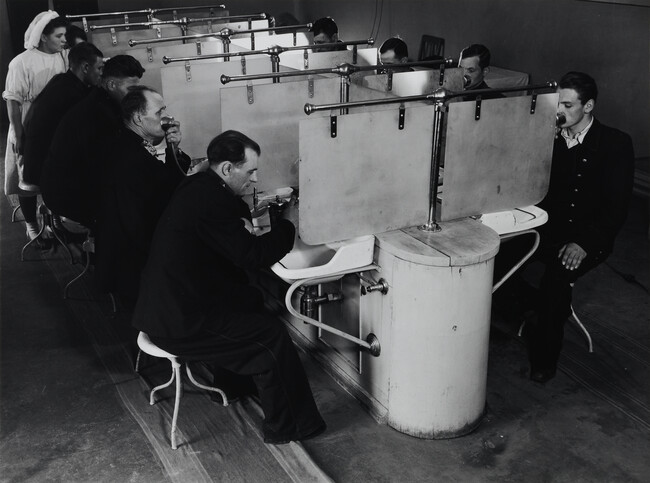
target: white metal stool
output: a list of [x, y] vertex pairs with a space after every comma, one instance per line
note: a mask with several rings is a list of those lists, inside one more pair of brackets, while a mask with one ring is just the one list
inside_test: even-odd
[[[140, 332], [138, 336], [137, 343], [140, 351], [157, 358], [166, 358], [171, 362], [172, 370], [172, 374], [170, 380], [166, 383], [153, 388], [150, 394], [150, 405], [154, 405], [154, 394], [159, 390], [168, 387], [176, 380], [176, 389], [171, 431], [170, 439], [172, 449], [177, 449], [176, 438], [176, 428], [181, 396], [182, 398], [182, 376], [181, 369], [182, 363], [178, 362], [178, 357], [165, 351], [154, 344], [146, 333]], [[228, 406], [228, 402], [226, 394], [220, 389], [204, 385], [199, 383], [195, 380], [188, 364], [185, 362], [186, 371], [189, 379], [195, 386], [208, 391], [220, 393], [223, 401], [223, 406]], [[141, 353], [138, 353], [135, 369], [138, 373]]]

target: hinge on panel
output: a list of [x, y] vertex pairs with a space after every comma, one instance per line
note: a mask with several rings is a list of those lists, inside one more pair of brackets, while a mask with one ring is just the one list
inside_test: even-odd
[[202, 45], [200, 40], [196, 42], [196, 55], [200, 56], [201, 54], [202, 56]]
[[353, 54], [352, 59], [352, 64], [357, 64], [357, 61], [358, 49], [357, 45], [354, 45], [352, 50]]
[[162, 38], [162, 34], [161, 29], [158, 25], [158, 27], [156, 27], [156, 37], [158, 38]]
[[246, 87], [247, 89], [247, 97], [249, 105], [254, 103], [254, 99], [253, 86], [250, 82]]
[[246, 60], [245, 56], [242, 56], [241, 59], [241, 61], [242, 75], [246, 75]]
[[86, 17], [83, 17], [82, 19], [82, 23], [84, 31], [85, 33], [89, 32], [88, 22], [87, 21]]
[[191, 71], [191, 66], [189, 61], [186, 61], [185, 64], [186, 81], [189, 82], [192, 80]]
[[387, 91], [392, 91], [393, 81], [393, 71], [389, 69], [386, 71], [387, 79]]
[[337, 136], [337, 116], [330, 116], [330, 134], [332, 138], [336, 138]]
[[309, 59], [308, 50], [306, 49], [305, 48], [303, 56], [304, 60], [304, 68], [305, 70], [309, 68]]
[[308, 78], [308, 96], [309, 98], [313, 98], [314, 96], [314, 79], [312, 75], [309, 75]]
[[293, 33], [293, 46], [297, 46], [297, 33], [295, 30]]
[[480, 120], [481, 106], [482, 100], [480, 96], [476, 98], [475, 115], [475, 120]]
[[398, 126], [399, 131], [404, 129], [405, 119], [405, 109], [404, 105], [401, 105], [399, 109]]
[[146, 50], [149, 62], [153, 62], [153, 52], [151, 47], [147, 45]]
[[534, 114], [536, 109], [537, 95], [538, 94], [533, 94], [532, 96], [531, 103], [530, 114]]
[[255, 37], [254, 33], [251, 33], [251, 39], [250, 37], [251, 43], [251, 50], [255, 50]]
[[439, 86], [443, 86], [444, 82], [445, 66], [445, 64], [441, 64], [440, 66], [439, 81]]
[[[124, 14], [124, 23], [127, 24], [129, 23], [129, 19], [128, 14]], [[126, 25], [125, 30], [129, 30], [129, 27], [127, 26]]]

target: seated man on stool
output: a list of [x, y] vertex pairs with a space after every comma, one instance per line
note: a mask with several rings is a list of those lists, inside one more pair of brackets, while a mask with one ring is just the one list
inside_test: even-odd
[[212, 361], [219, 367], [254, 380], [265, 416], [263, 428], [265, 443], [280, 444], [309, 438], [324, 431], [325, 425], [317, 408], [303, 367], [287, 330], [280, 320], [264, 311], [262, 293], [248, 282], [246, 270], [258, 270], [279, 261], [293, 246], [295, 229], [291, 222], [282, 219], [270, 232], [258, 237], [254, 236], [249, 208], [241, 198], [256, 181], [260, 146], [239, 131], [226, 131], [212, 140], [207, 149], [209, 169], [183, 180], [161, 218], [155, 233], [148, 261], [141, 278], [140, 291], [133, 318], [133, 325], [150, 336], [155, 344], [187, 361]]
[[379, 50], [380, 63], [385, 66], [389, 66], [388, 68], [394, 72], [410, 72], [414, 69], [410, 67], [401, 67], [398, 65], [409, 62], [408, 55], [408, 48], [406, 43], [398, 37], [392, 37], [383, 42]]
[[[105, 291], [118, 294], [126, 309], [132, 309], [136, 303], [141, 271], [146, 263], [155, 228], [175, 189], [184, 178], [190, 164], [190, 158], [178, 148], [182, 138], [179, 121], [173, 121], [166, 132], [161, 124], [166, 108], [163, 97], [157, 92], [145, 86], [132, 86], [121, 102], [122, 114], [125, 126], [116, 136], [113, 146], [107, 146], [108, 160], [103, 170], [100, 214], [97, 220], [96, 239], [96, 273]], [[165, 156], [159, 160], [155, 146], [164, 139], [168, 141]]]
[[[338, 27], [334, 20], [330, 17], [324, 17], [315, 21], [312, 25], [311, 31], [313, 34], [313, 41], [316, 45], [337, 43], [341, 42], [338, 35]], [[342, 51], [348, 48], [344, 45], [337, 46], [317, 48], [312, 49], [315, 52]]]
[[564, 336], [564, 324], [571, 314], [572, 284], [580, 277], [604, 261], [613, 249], [614, 241], [626, 218], [633, 184], [634, 158], [631, 137], [620, 131], [602, 124], [592, 115], [598, 94], [595, 81], [588, 74], [570, 71], [561, 78], [558, 89], [559, 96], [558, 119], [561, 135], [557, 137], [554, 145], [549, 191], [539, 206], [548, 212], [549, 221], [540, 228], [541, 243], [533, 259], [543, 262], [544, 268], [535, 308], [528, 318], [525, 329], [529, 345], [529, 357], [531, 365], [531, 379], [542, 384], [555, 376]]

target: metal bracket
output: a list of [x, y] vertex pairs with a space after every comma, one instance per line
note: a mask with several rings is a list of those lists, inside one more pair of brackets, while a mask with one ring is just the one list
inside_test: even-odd
[[534, 114], [536, 109], [537, 95], [535, 92], [532, 96], [531, 101], [531, 103], [530, 114]]
[[246, 60], [245, 56], [242, 56], [241, 59], [242, 75], [246, 75]]
[[161, 29], [160, 27], [156, 27], [156, 37], [158, 38], [162, 38], [162, 34]]
[[115, 28], [111, 28], [110, 30], [111, 38], [112, 45], [117, 45], [117, 40]]
[[481, 106], [482, 100], [480, 96], [476, 98], [475, 116], [475, 120], [480, 120]]
[[87, 19], [88, 18], [84, 17], [82, 19], [82, 23], [84, 31], [85, 33], [89, 32], [89, 29]]
[[173, 20], [178, 20], [178, 17], [177, 10], [173, 10], [172, 12], [173, 18]]
[[202, 45], [200, 40], [199, 39], [196, 43], [196, 55], [200, 56], [201, 54], [202, 56]]
[[251, 30], [252, 28], [252, 18], [249, 18], [248, 21], [248, 30]]
[[313, 98], [314, 96], [314, 79], [312, 75], [309, 75], [308, 78], [308, 96], [309, 98]]
[[[127, 24], [129, 23], [129, 19], [128, 14], [124, 14], [124, 23]], [[125, 30], [129, 30], [129, 26], [127, 26], [126, 25]]]
[[149, 62], [153, 62], [153, 51], [151, 47], [149, 46], [147, 46], [146, 49], [148, 60]]
[[293, 34], [293, 46], [297, 46], [297, 32], [294, 31]]
[[399, 131], [404, 129], [405, 117], [405, 109], [404, 105], [401, 105], [399, 109], [398, 126]]
[[191, 71], [191, 66], [189, 61], [186, 61], [185, 63], [185, 67], [186, 81], [189, 82], [192, 80]]
[[439, 86], [443, 86], [444, 84], [445, 65], [441, 63], [440, 67], [439, 82]]
[[354, 45], [352, 50], [353, 54], [352, 60], [352, 64], [357, 64], [358, 50], [358, 46], [356, 45]]
[[253, 32], [249, 35], [251, 35], [251, 39], [250, 37], [251, 43], [251, 50], [255, 50], [255, 35]]
[[253, 105], [254, 101], [253, 84], [247, 84], [246, 89], [247, 87], [247, 95], [248, 103]]
[[392, 91], [393, 81], [393, 71], [389, 69], [389, 70], [386, 71], [387, 79], [387, 91]]
[[212, 19], [208, 20], [207, 25], [208, 33], [213, 33], [212, 26]]
[[336, 138], [337, 136], [337, 116], [330, 116], [330, 134], [332, 138]]
[[308, 69], [309, 67], [309, 59], [308, 50], [306, 49], [305, 48], [303, 56], [304, 60], [303, 66], [304, 64], [304, 69]]

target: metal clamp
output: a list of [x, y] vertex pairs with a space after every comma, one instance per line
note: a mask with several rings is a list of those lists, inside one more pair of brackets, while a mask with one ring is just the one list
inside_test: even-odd
[[304, 69], [308, 69], [309, 67], [309, 60], [308, 49], [305, 49], [303, 54], [304, 64], [303, 62], [304, 68]]
[[399, 131], [404, 129], [405, 119], [405, 106], [401, 105], [399, 109], [398, 126]]
[[357, 64], [358, 52], [358, 47], [357, 45], [353, 45], [352, 53], [353, 51], [352, 58], [352, 64]]
[[247, 84], [246, 89], [247, 87], [247, 95], [248, 103], [253, 105], [254, 101], [253, 84]]
[[439, 73], [439, 86], [443, 86], [444, 84], [445, 66], [445, 64], [441, 64], [440, 66]]
[[192, 80], [191, 71], [191, 66], [189, 61], [186, 61], [185, 64], [186, 81], [189, 82]]
[[162, 38], [162, 34], [161, 27], [158, 26], [155, 28], [156, 32], [156, 37], [158, 38]]
[[475, 115], [475, 120], [480, 120], [481, 106], [482, 100], [480, 96], [476, 98]]
[[361, 295], [363, 296], [369, 293], [374, 292], [379, 292], [384, 295], [388, 293], [389, 286], [385, 279], [381, 278], [375, 283], [367, 286], [361, 285]]
[[308, 78], [308, 96], [309, 98], [313, 98], [314, 96], [314, 80], [313, 76], [309, 75]]
[[389, 68], [386, 72], [387, 78], [387, 91], [392, 91], [393, 81], [393, 71], [390, 69]]
[[330, 116], [330, 132], [331, 138], [336, 138], [337, 136], [337, 116]]
[[252, 32], [251, 31], [250, 37], [251, 45], [251, 49], [249, 50], [255, 50], [255, 34]]
[[246, 58], [242, 56], [241, 59], [241, 61], [242, 75], [246, 75]]
[[153, 51], [151, 47], [149, 46], [147, 46], [146, 49], [148, 60], [149, 62], [153, 62]]
[[[127, 24], [129, 23], [129, 18], [128, 14], [125, 13], [124, 16], [124, 23]], [[129, 30], [129, 26], [125, 26], [125, 30]]]
[[115, 27], [110, 29], [111, 39], [112, 45], [117, 45], [117, 39]]
[[196, 49], [197, 55], [202, 55], [202, 45], [201, 41], [197, 41], [196, 44]]
[[531, 101], [531, 103], [530, 114], [534, 114], [536, 109], [537, 95], [535, 92], [532, 96]]
[[89, 32], [89, 29], [87, 19], [88, 18], [84, 17], [82, 19], [82, 23], [84, 31], [85, 33]]

